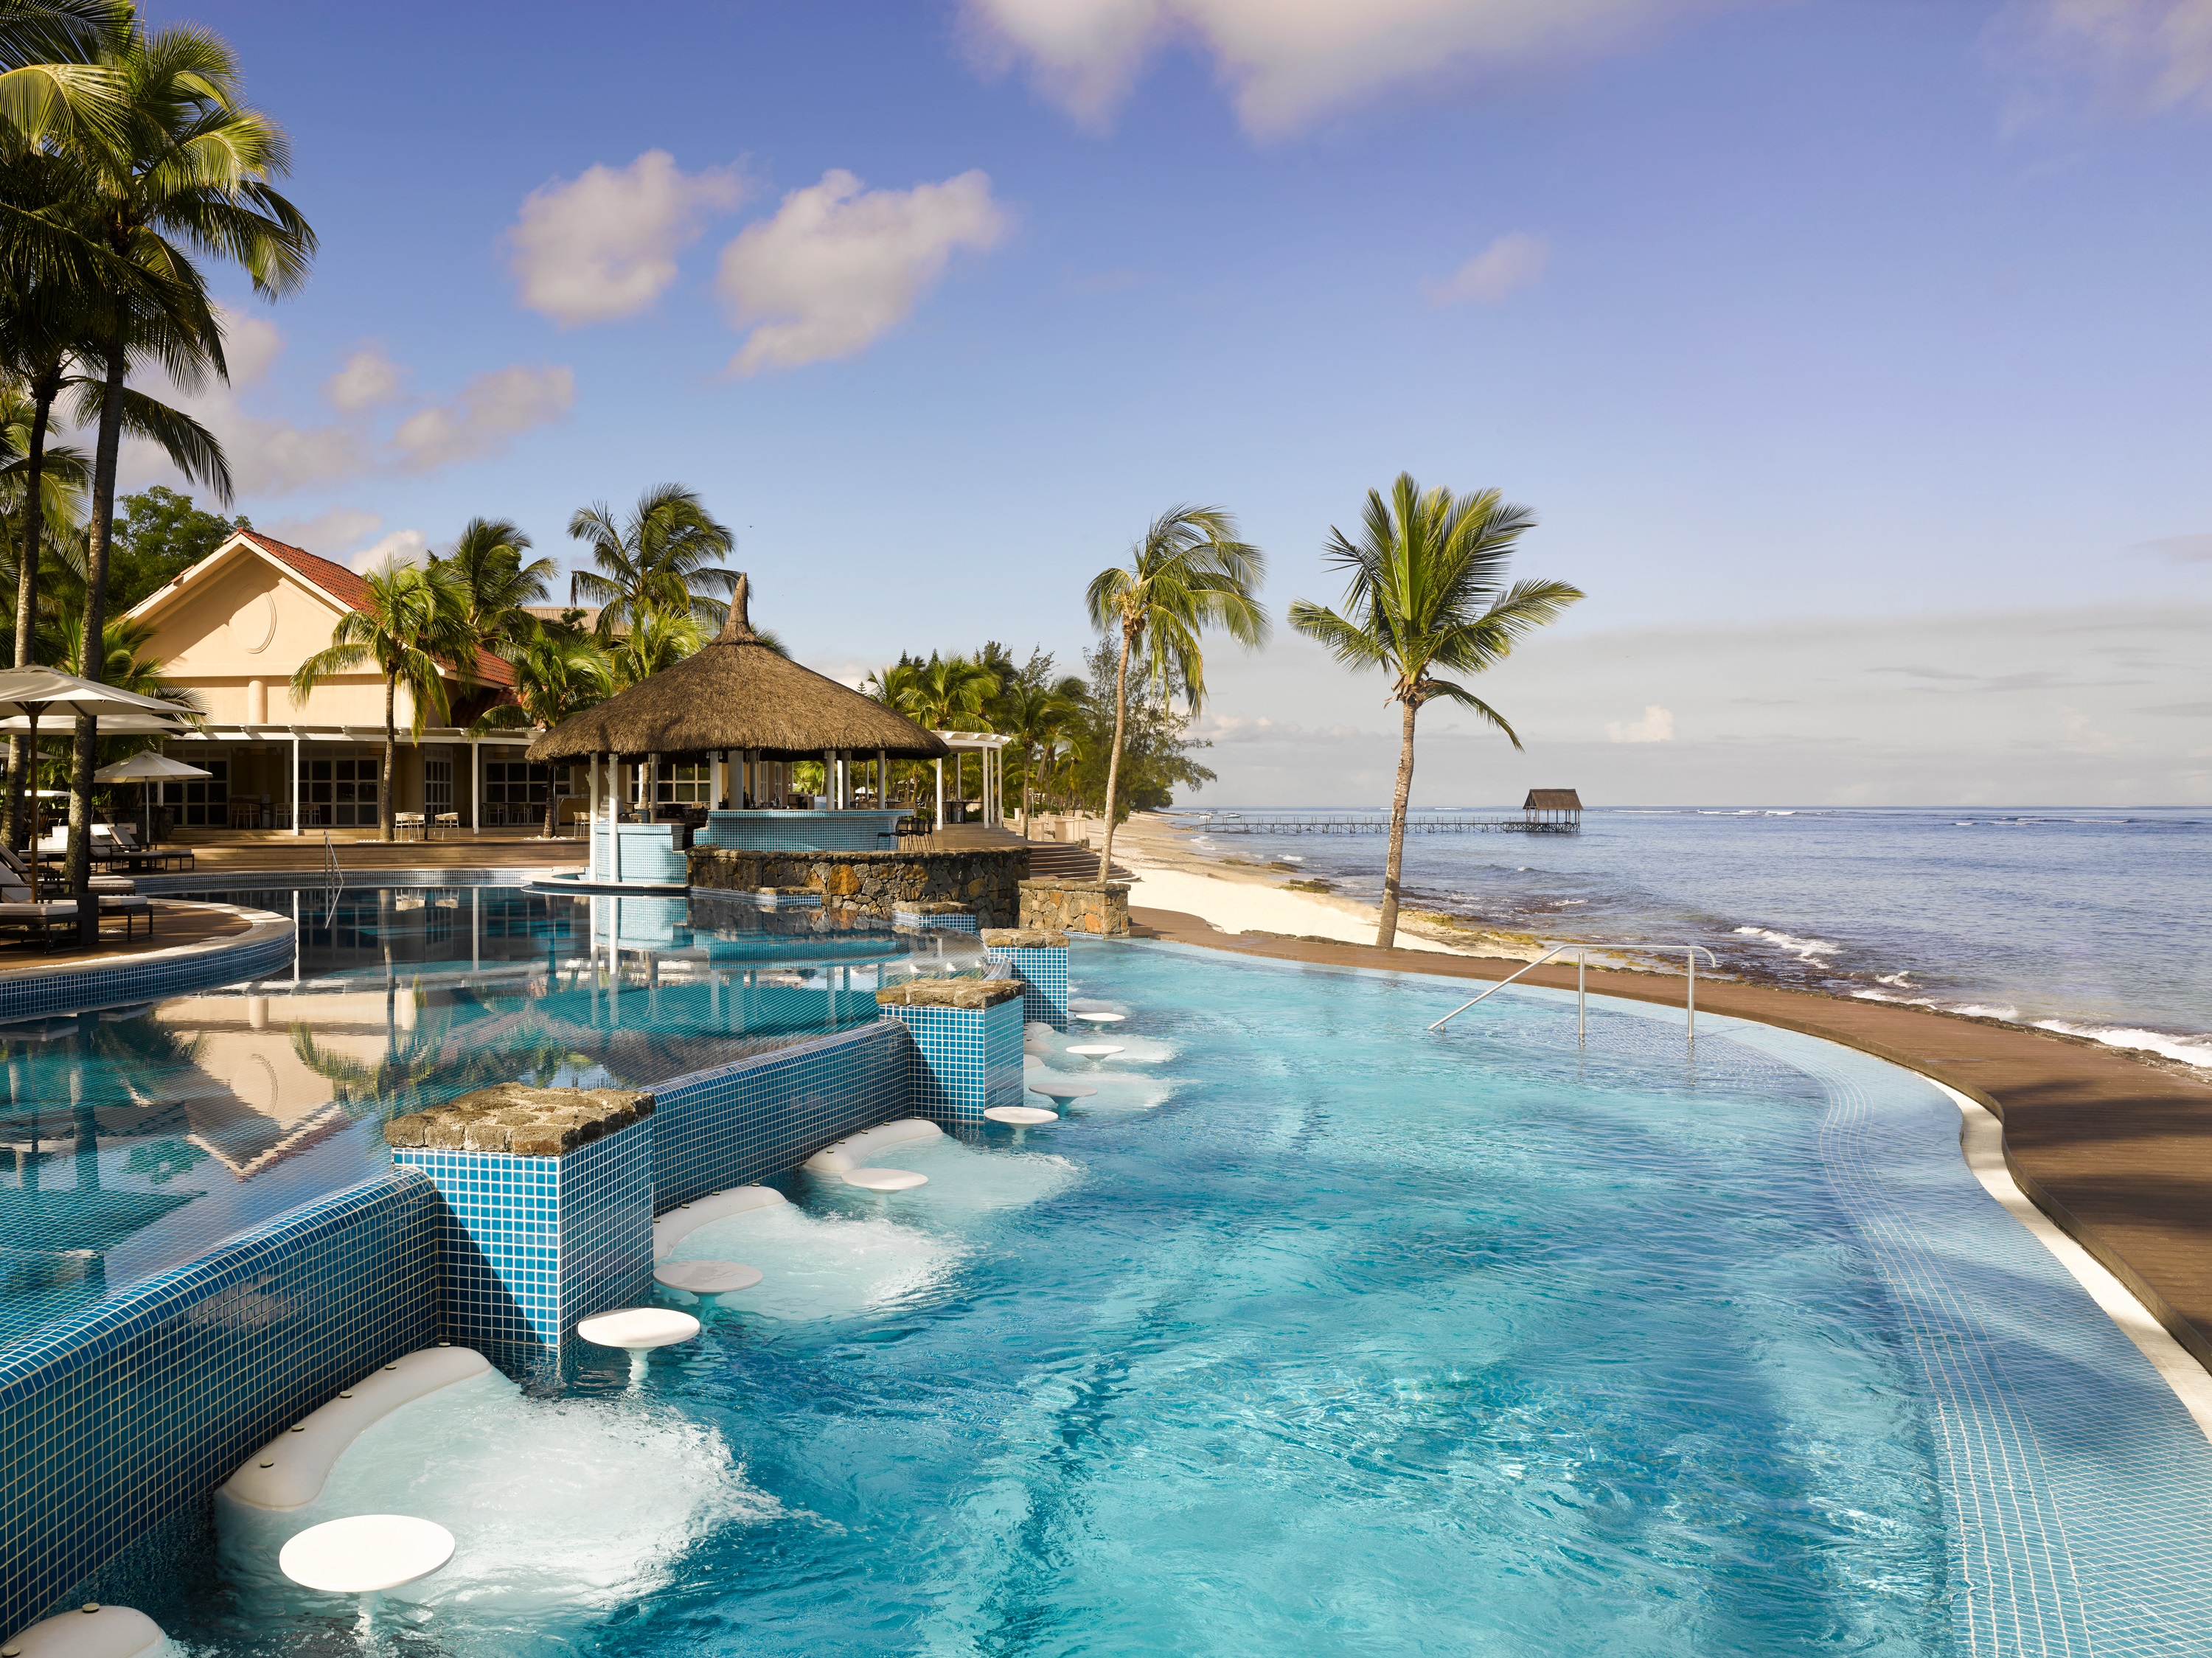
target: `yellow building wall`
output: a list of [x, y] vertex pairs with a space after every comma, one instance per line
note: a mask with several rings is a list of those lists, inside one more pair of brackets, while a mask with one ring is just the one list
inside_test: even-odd
[[[317, 685], [303, 703], [291, 701], [289, 679], [305, 660], [327, 647], [343, 611], [251, 550], [240, 548], [195, 576], [144, 618], [154, 625], [149, 650], [171, 680], [198, 693], [214, 723], [381, 726], [385, 717], [384, 687], [374, 670], [335, 677]], [[403, 730], [413, 725], [412, 701], [404, 686], [397, 693], [395, 719]]]

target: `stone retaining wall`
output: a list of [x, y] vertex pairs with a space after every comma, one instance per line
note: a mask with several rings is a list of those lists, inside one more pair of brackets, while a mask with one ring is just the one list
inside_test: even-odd
[[[1019, 883], [1018, 926], [1051, 932], [1121, 937], [1128, 933], [1127, 894], [1127, 883], [1042, 878], [1024, 880]], [[1004, 925], [985, 921], [986, 926]]]
[[801, 889], [821, 895], [825, 905], [845, 906], [889, 920], [895, 908], [910, 909], [928, 902], [951, 902], [973, 911], [981, 926], [1006, 926], [1017, 923], [1029, 861], [1027, 848], [983, 849], [943, 852], [765, 852], [695, 846], [689, 853], [689, 878], [693, 888], [748, 893], [764, 888]]

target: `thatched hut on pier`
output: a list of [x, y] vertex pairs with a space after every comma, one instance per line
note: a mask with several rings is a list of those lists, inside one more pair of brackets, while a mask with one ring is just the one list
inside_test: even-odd
[[1539, 823], [1578, 829], [1583, 807], [1577, 789], [1533, 789], [1528, 792], [1522, 809], [1526, 820], [1532, 824]]

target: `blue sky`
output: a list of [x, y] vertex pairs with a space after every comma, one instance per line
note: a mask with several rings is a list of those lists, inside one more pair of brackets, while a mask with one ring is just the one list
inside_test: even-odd
[[[1591, 598], [1492, 679], [1529, 754], [1436, 721], [1416, 797], [1452, 803], [1561, 780], [1612, 801], [2212, 802], [2211, 307], [2212, 27], [2203, 0], [915, 0], [902, 4], [509, 7], [217, 4], [150, 9], [222, 32], [295, 146], [290, 191], [324, 239], [314, 280], [276, 307], [234, 295], [235, 385], [200, 404], [230, 443], [254, 521], [341, 559], [446, 541], [472, 513], [511, 515], [559, 556], [574, 507], [679, 478], [737, 528], [760, 606], [805, 660], [846, 677], [908, 648], [1083, 645], [1080, 588], [1162, 507], [1187, 499], [1228, 505], [1273, 561], [1268, 598], [1335, 598], [1317, 549], [1391, 475], [1503, 490], [1540, 513], [1522, 568], [1576, 580]], [[1384, 787], [1395, 750], [1379, 683], [1347, 678], [1288, 637], [1261, 658], [1212, 661], [1215, 801], [1364, 799]]]

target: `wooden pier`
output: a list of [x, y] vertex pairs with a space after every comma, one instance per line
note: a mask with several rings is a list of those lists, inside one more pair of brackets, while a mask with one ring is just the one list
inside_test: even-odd
[[[1520, 816], [1488, 817], [1465, 813], [1410, 811], [1407, 817], [1407, 834], [1500, 833], [1578, 834], [1582, 805], [1577, 791], [1571, 789], [1529, 790]], [[1389, 814], [1263, 811], [1220, 812], [1179, 818], [1183, 826], [1211, 834], [1244, 834], [1277, 835], [1383, 834], [1389, 829]]]

